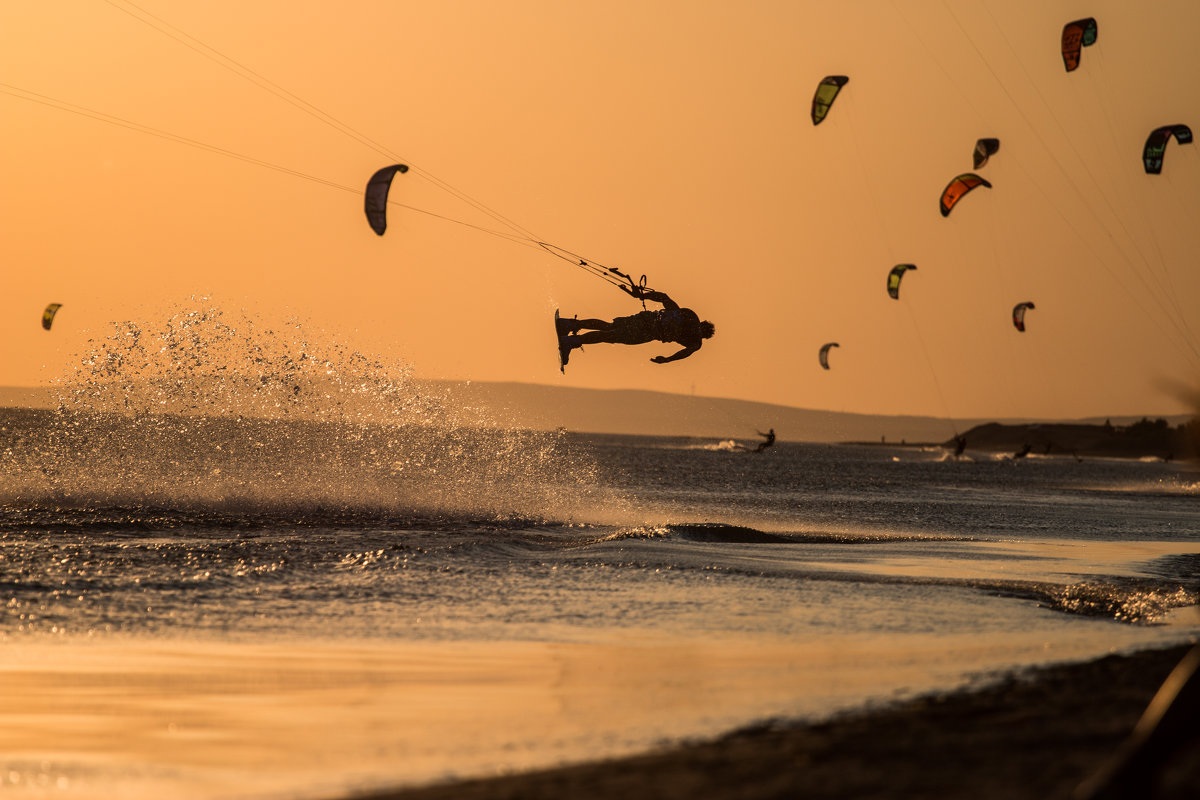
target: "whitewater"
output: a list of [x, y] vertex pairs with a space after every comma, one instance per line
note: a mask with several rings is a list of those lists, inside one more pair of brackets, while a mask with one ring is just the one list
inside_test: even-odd
[[59, 384], [57, 409], [0, 409], [0, 788], [6, 797], [315, 798], [622, 755], [778, 720], [811, 720], [924, 693], [983, 683], [1013, 670], [1189, 641], [1200, 637], [1200, 478], [1184, 464], [1034, 455], [1020, 460], [969, 451], [959, 460], [939, 448], [781, 443], [759, 454], [735, 442], [505, 429], [445, 391], [429, 395], [406, 369], [307, 338], [301, 323], [274, 328], [199, 301], [157, 324], [127, 323], [96, 336]]

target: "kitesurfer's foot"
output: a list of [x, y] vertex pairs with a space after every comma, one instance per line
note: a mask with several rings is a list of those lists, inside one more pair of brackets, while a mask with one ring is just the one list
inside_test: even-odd
[[568, 319], [558, 318], [556, 321], [556, 327], [558, 335], [561, 336], [568, 334], [576, 333], [579, 328], [577, 319]]

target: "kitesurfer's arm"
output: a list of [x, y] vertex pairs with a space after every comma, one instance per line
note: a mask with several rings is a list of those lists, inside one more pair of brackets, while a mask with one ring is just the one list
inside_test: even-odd
[[658, 364], [668, 363], [686, 358], [698, 350], [698, 346], [694, 347], [686, 347], [682, 349], [670, 356], [657, 356], [651, 359], [652, 362]]
[[637, 299], [648, 300], [660, 303], [667, 309], [679, 309], [679, 305], [663, 292], [651, 290], [636, 286], [632, 287], [621, 285], [620, 288], [624, 291]]

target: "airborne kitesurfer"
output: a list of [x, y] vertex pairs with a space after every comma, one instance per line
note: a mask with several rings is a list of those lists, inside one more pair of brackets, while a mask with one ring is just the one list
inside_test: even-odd
[[655, 341], [680, 343], [684, 347], [670, 356], [656, 356], [650, 359], [653, 363], [662, 364], [686, 358], [701, 348], [703, 340], [713, 337], [715, 329], [711, 322], [701, 320], [693, 310], [681, 307], [666, 294], [635, 285], [620, 285], [622, 290], [639, 300], [657, 302], [664, 306], [659, 310], [645, 310], [634, 315], [614, 318], [611, 322], [597, 319], [558, 319], [557, 324], [561, 362], [567, 364], [571, 350], [588, 344], [609, 343], [636, 345]]

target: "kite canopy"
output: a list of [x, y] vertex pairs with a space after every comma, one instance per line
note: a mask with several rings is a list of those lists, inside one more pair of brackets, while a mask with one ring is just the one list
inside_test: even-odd
[[992, 184], [985, 179], [973, 173], [964, 173], [954, 178], [945, 188], [940, 198], [940, 210], [943, 217], [947, 217], [960, 199], [972, 190], [979, 186], [991, 188]]
[[1034, 302], [1022, 302], [1013, 307], [1012, 316], [1013, 323], [1017, 330], [1021, 332], [1025, 331], [1024, 317], [1027, 310], [1035, 309]]
[[1192, 131], [1187, 125], [1177, 124], [1157, 128], [1150, 133], [1146, 141], [1143, 153], [1144, 166], [1146, 174], [1160, 174], [1162, 169], [1165, 149], [1169, 140], [1173, 134], [1178, 144], [1187, 144], [1193, 141]]
[[62, 304], [58, 303], [51, 303], [46, 306], [43, 312], [41, 325], [42, 324], [43, 329], [50, 331], [55, 316], [58, 310], [61, 308]]
[[998, 139], [994, 138], [982, 138], [976, 141], [973, 156], [974, 169], [978, 169], [985, 166], [990, 156], [998, 152], [1000, 143]]
[[912, 264], [899, 264], [892, 268], [888, 275], [887, 284], [887, 293], [894, 299], [899, 299], [899, 289], [901, 281], [905, 272], [909, 270], [916, 270], [916, 266]]
[[392, 180], [396, 173], [404, 173], [408, 171], [408, 166], [404, 164], [396, 164], [378, 170], [371, 178], [366, 186], [364, 201], [366, 216], [371, 227], [377, 235], [382, 236], [387, 228], [386, 212], [389, 192]]
[[826, 76], [818, 85], [812, 101], [812, 109], [811, 113], [813, 124], [816, 125], [823, 121], [840, 90], [849, 80], [847, 76]]
[[1081, 48], [1090, 46], [1096, 41], [1098, 32], [1097, 24], [1095, 18], [1087, 18], [1068, 23], [1064, 26], [1062, 34], [1062, 54], [1065, 66], [1067, 72], [1072, 72], [1079, 66], [1081, 58]]
[[828, 354], [830, 349], [834, 347], [839, 347], [839, 344], [835, 342], [831, 342], [821, 346], [819, 353], [819, 360], [822, 367], [827, 370], [830, 369], [828, 362]]

